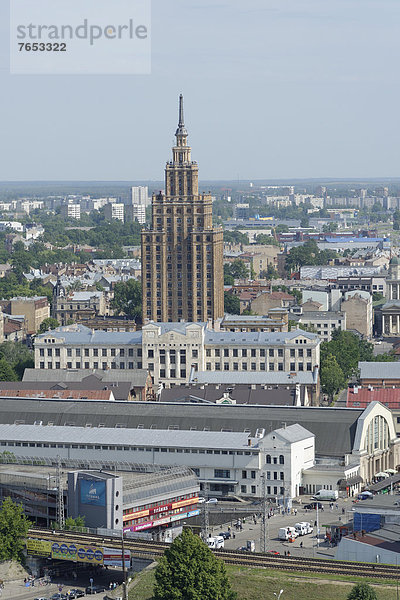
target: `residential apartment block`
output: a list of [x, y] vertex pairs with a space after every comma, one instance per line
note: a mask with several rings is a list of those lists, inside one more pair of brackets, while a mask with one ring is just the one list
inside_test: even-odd
[[39, 369], [146, 369], [152, 374], [155, 384], [162, 383], [168, 387], [187, 382], [191, 371], [216, 371], [249, 372], [253, 371], [288, 372], [311, 372], [319, 363], [320, 338], [315, 334], [299, 330], [288, 332], [244, 332], [216, 331], [208, 328], [207, 323], [150, 323], [137, 332], [116, 332], [94, 331], [82, 325], [64, 326], [35, 337], [35, 367]]

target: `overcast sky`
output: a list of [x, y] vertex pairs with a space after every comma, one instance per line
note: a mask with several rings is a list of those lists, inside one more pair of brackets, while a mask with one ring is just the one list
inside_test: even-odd
[[0, 140], [0, 180], [129, 180], [162, 179], [165, 161], [169, 159], [177, 118], [178, 94], [182, 92], [185, 98], [185, 114], [193, 158], [198, 161], [201, 179], [232, 179], [334, 177], [379, 177], [399, 176], [400, 48], [400, 0], [152, 0], [152, 74], [144, 76], [18, 76], [9, 74], [7, 1], [0, 3]]

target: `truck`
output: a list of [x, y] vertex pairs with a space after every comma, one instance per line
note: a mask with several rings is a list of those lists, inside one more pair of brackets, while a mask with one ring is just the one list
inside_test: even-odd
[[295, 538], [299, 535], [295, 528], [296, 527], [283, 527], [285, 528], [280, 528], [278, 532], [278, 537], [280, 540], [289, 541], [294, 541]]
[[309, 534], [313, 532], [313, 528], [310, 522], [300, 522], [295, 524], [295, 528], [298, 533], [299, 536], [301, 536]]
[[338, 492], [335, 490], [319, 489], [313, 497], [312, 495], [312, 499], [317, 500], [336, 501], [338, 498]]
[[209, 537], [207, 540], [207, 544], [209, 548], [213, 549], [217, 549], [224, 548], [224, 538], [221, 536], [217, 536], [213, 537]]

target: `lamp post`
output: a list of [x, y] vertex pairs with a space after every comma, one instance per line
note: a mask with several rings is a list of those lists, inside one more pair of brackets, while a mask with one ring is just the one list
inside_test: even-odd
[[280, 600], [280, 598], [283, 592], [283, 589], [281, 589], [279, 593], [275, 593], [274, 591], [274, 596], [278, 597], [277, 598], [277, 600]]
[[124, 542], [124, 533], [123, 524], [122, 526], [121, 535], [122, 557], [123, 577], [123, 585], [122, 583], [123, 590], [123, 600], [127, 600], [127, 596], [126, 573], [125, 557]]

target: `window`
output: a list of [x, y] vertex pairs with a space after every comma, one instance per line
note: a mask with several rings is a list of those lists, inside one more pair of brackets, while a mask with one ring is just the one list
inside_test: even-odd
[[266, 462], [267, 464], [271, 464], [271, 455], [267, 454], [269, 455], [266, 455]]
[[153, 349], [149, 349], [147, 355], [148, 358], [154, 358], [154, 351]]
[[241, 485], [241, 493], [246, 494], [247, 492], [247, 486], [245, 485]]
[[279, 464], [284, 465], [284, 457], [285, 456], [281, 455], [279, 457]]
[[251, 493], [254, 494], [256, 493], [256, 486], [252, 485], [251, 488]]
[[251, 472], [251, 478], [254, 479], [256, 478], [256, 472], [257, 471], [253, 470]]
[[246, 470], [242, 470], [242, 479], [247, 479], [247, 472]]
[[247, 357], [247, 349], [243, 348], [245, 349], [242, 349], [242, 357]]
[[278, 357], [283, 357], [283, 349], [278, 349]]
[[274, 356], [274, 349], [269, 349], [269, 356], [272, 357]]
[[284, 480], [284, 472], [280, 472], [280, 479], [283, 480]]
[[218, 469], [214, 469], [214, 478], [226, 479], [230, 478], [230, 470]]

